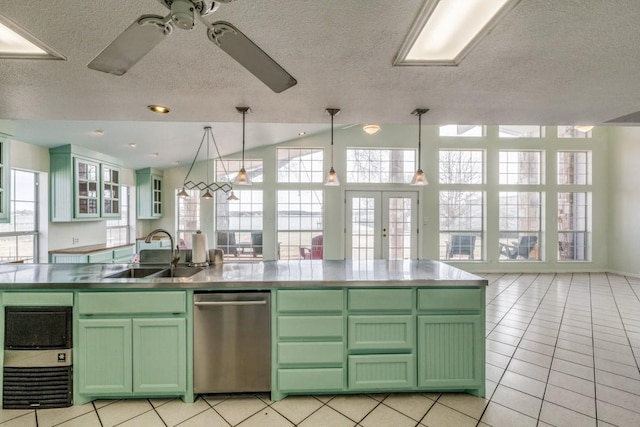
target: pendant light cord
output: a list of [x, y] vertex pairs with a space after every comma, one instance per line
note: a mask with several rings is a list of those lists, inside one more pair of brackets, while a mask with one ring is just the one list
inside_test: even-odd
[[336, 115], [332, 113], [331, 116], [331, 168], [333, 168], [334, 158], [334, 148], [333, 150], [334, 142], [334, 115]]
[[242, 143], [242, 166], [244, 169], [245, 151], [245, 121], [246, 111], [243, 111], [243, 124]]
[[422, 113], [418, 113], [419, 123], [419, 138], [418, 157], [418, 169], [422, 168], [421, 167], [421, 119]]

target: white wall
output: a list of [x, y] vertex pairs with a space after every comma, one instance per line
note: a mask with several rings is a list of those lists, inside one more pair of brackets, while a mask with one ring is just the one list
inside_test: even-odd
[[608, 192], [609, 196], [608, 204], [610, 213], [609, 230], [609, 267], [610, 271], [633, 275], [640, 276], [640, 191], [638, 175], [640, 171], [640, 128], [620, 127], [613, 127], [609, 130], [611, 138], [609, 157], [609, 165], [610, 175]]

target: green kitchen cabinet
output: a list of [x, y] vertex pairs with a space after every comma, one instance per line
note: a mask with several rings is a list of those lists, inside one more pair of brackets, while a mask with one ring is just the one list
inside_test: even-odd
[[79, 329], [78, 337], [80, 346], [76, 353], [79, 357], [77, 363], [80, 393], [92, 396], [109, 395], [122, 395], [131, 393], [133, 380], [132, 371], [132, 328], [130, 319], [80, 319], [78, 323]]
[[50, 148], [50, 221], [55, 222], [64, 222], [97, 220], [120, 217], [120, 160], [85, 148], [71, 145]]
[[352, 355], [348, 356], [348, 363], [349, 389], [355, 391], [359, 390], [364, 391], [381, 391], [404, 390], [414, 389], [416, 385], [415, 364], [415, 358], [414, 354], [376, 354], [374, 355]]
[[80, 292], [77, 296], [78, 328], [77, 362], [79, 377], [78, 391], [82, 399], [101, 397], [184, 396], [188, 394], [187, 385], [187, 324], [186, 293], [181, 291], [161, 292]]
[[91, 253], [57, 253], [54, 251], [49, 256], [49, 262], [53, 264], [72, 263], [128, 263], [132, 262], [134, 251], [134, 245], [128, 245], [130, 246], [119, 247], [115, 249], [108, 249], [89, 252]]
[[145, 168], [136, 170], [137, 217], [139, 219], [157, 219], [163, 217], [163, 171], [155, 168]]
[[452, 315], [430, 315], [418, 316], [418, 386], [427, 388], [445, 390], [467, 390], [471, 389], [484, 390], [484, 322], [481, 315]]
[[10, 146], [8, 135], [0, 133], [0, 223], [6, 223], [10, 222], [10, 195], [11, 183], [10, 154], [9, 150]]

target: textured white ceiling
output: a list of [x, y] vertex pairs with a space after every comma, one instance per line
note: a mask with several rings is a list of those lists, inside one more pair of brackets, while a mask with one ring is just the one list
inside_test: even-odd
[[[33, 128], [42, 128], [44, 120], [65, 120], [72, 128], [82, 121], [125, 121], [180, 122], [188, 124], [199, 142], [203, 124], [241, 122], [234, 106], [249, 105], [253, 111], [246, 123], [279, 124], [319, 124], [318, 129], [326, 129], [325, 107], [340, 107], [340, 123], [415, 123], [410, 113], [417, 106], [431, 109], [422, 119], [424, 124], [597, 124], [639, 110], [640, 64], [639, 0], [522, 0], [480, 44], [456, 67], [395, 67], [391, 64], [424, 0], [383, 1], [373, 0], [238, 0], [222, 6], [211, 19], [232, 22], [296, 78], [299, 85], [277, 95], [209, 41], [201, 24], [191, 31], [177, 30], [121, 78], [88, 69], [85, 65], [141, 14], [166, 14], [167, 10], [157, 0], [99, 1], [65, 0], [2, 1], [1, 13], [65, 56], [68, 61], [0, 60], [0, 119], [22, 119], [19, 129], [38, 143], [35, 130], [28, 132], [30, 121], [38, 121]], [[173, 110], [169, 116], [155, 116], [144, 107], [151, 103], [166, 104]], [[156, 145], [170, 144], [157, 137]], [[279, 141], [266, 139], [254, 145]]]

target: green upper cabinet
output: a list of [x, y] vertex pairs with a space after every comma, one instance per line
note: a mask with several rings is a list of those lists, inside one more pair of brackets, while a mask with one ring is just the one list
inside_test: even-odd
[[118, 159], [80, 147], [66, 145], [50, 149], [50, 221], [55, 222], [64, 222], [93, 220], [120, 217], [120, 179], [121, 173]]
[[6, 223], [10, 221], [10, 167], [9, 162], [10, 158], [9, 147], [9, 138], [7, 135], [0, 133], [0, 223]]
[[158, 169], [150, 168], [136, 170], [137, 207], [137, 219], [157, 219], [162, 217], [163, 213], [163, 171]]

